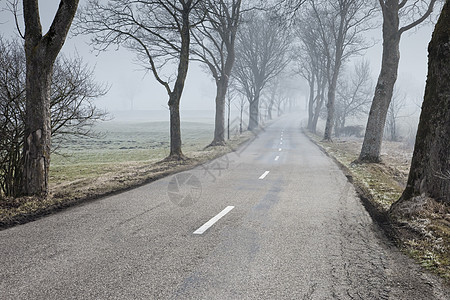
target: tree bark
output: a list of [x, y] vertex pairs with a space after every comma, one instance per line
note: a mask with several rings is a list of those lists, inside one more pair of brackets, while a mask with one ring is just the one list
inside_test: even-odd
[[210, 145], [210, 146], [214, 146], [225, 145], [225, 109], [226, 95], [228, 84], [228, 77], [225, 76], [216, 82], [217, 89], [215, 103], [216, 103], [215, 120], [215, 125], [214, 138]]
[[271, 101], [268, 106], [268, 119], [271, 120], [273, 119], [272, 113], [274, 101], [272, 98]]
[[391, 211], [395, 211], [403, 202], [404, 206], [415, 197], [423, 195], [450, 204], [450, 88], [450, 1], [447, 0], [435, 28], [428, 50], [429, 54], [428, 73], [424, 99], [409, 176], [407, 185], [400, 199], [393, 206]]
[[[324, 100], [325, 100], [324, 95], [326, 86], [325, 82], [322, 81], [318, 87], [318, 95], [317, 95], [315, 111], [312, 124], [312, 129], [310, 130], [314, 133], [318, 132], [317, 131], [317, 125], [320, 114], [320, 111], [322, 107]], [[318, 82], [320, 82], [319, 79]]]
[[179, 98], [176, 104], [177, 98], [176, 100], [177, 96], [173, 96], [174, 100], [174, 104], [169, 105], [170, 115], [170, 154], [167, 160], [180, 160], [185, 159], [181, 149], [182, 144], [181, 137], [181, 129], [179, 109]]
[[395, 83], [397, 79], [398, 67], [400, 58], [399, 45], [401, 36], [399, 32], [399, 10], [397, 1], [393, 1], [396, 3], [383, 10], [383, 44], [382, 65], [370, 111], [362, 148], [358, 161], [376, 163], [381, 161], [380, 156], [381, 147], [384, 130], [387, 114], [392, 97]]
[[48, 192], [48, 174], [50, 162], [51, 133], [50, 106], [50, 95], [51, 81], [54, 63], [64, 43], [71, 24], [78, 6], [78, 0], [61, 0], [57, 12], [48, 32], [43, 36], [40, 22], [38, 4], [38, 0], [23, 0], [23, 7], [25, 26], [26, 83], [26, 111], [23, 156], [23, 181], [22, 194], [27, 195], [46, 196]]
[[259, 125], [259, 97], [255, 96], [255, 98], [250, 102], [249, 109], [249, 121], [248, 130], [252, 131], [252, 130], [256, 129]]
[[177, 78], [173, 90], [170, 94], [168, 104], [170, 112], [170, 153], [166, 160], [182, 160], [186, 159], [182, 151], [181, 129], [179, 109], [179, 106], [188, 70], [189, 62], [190, 33], [189, 26], [190, 26], [189, 17], [190, 7], [185, 7], [182, 12], [182, 18], [183, 22], [181, 30], [181, 44], [180, 57], [178, 67]]
[[227, 113], [227, 138], [229, 141], [230, 137], [230, 122], [231, 106], [231, 102], [228, 102]]
[[242, 134], [243, 130], [243, 117], [244, 105], [241, 105], [240, 110], [240, 120], [239, 129], [239, 133]]
[[334, 70], [334, 74], [328, 89], [328, 93], [327, 110], [327, 118], [323, 141], [332, 141], [332, 132], [334, 123], [335, 113], [335, 98], [336, 88], [337, 78], [337, 74], [339, 71], [339, 69], [335, 69], [337, 70]]
[[45, 196], [48, 191], [48, 176], [50, 161], [51, 139], [50, 112], [50, 91], [52, 72], [52, 66], [48, 64], [44, 65], [42, 55], [36, 54], [27, 54], [26, 91], [26, 113], [24, 139], [24, 181], [23, 194], [28, 195]]
[[310, 89], [309, 92], [308, 111], [308, 123], [307, 128], [312, 131], [313, 127], [314, 109], [313, 110], [314, 102], [314, 98], [315, 96], [314, 92], [315, 80], [315, 76], [311, 74], [311, 78], [307, 81], [309, 81], [309, 85]]

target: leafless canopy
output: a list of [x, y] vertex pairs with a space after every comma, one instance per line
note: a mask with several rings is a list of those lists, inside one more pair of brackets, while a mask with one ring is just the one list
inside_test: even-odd
[[233, 73], [239, 89], [246, 97], [250, 105], [250, 116], [249, 129], [255, 129], [258, 125], [259, 112], [258, 114], [259, 99], [261, 92], [269, 81], [281, 73], [286, 67], [290, 59], [288, 55], [291, 45], [291, 41], [285, 28], [278, 23], [276, 19], [270, 18], [270, 14], [250, 14], [241, 28], [238, 38], [237, 55], [235, 68]]
[[226, 66], [231, 53], [234, 61], [234, 46], [238, 29], [241, 19], [241, 0], [222, 0], [214, 1], [208, 0], [201, 3], [199, 13], [203, 15], [204, 21], [195, 28], [193, 35], [195, 42], [193, 49], [195, 55], [194, 60], [199, 60], [207, 65], [214, 79], [218, 82], [229, 67], [231, 72], [231, 66]]
[[265, 86], [268, 82], [282, 72], [289, 62], [288, 52], [291, 42], [286, 31], [275, 21], [268, 18], [268, 15], [257, 15], [255, 14], [245, 23], [238, 37], [238, 50], [235, 74], [236, 80], [251, 102], [255, 97]]
[[367, 115], [371, 102], [374, 88], [370, 72], [370, 67], [369, 62], [365, 60], [361, 60], [355, 64], [353, 69], [344, 73], [339, 78], [337, 87], [336, 102], [336, 134], [338, 135], [345, 126], [348, 118], [353, 117], [359, 119]]
[[183, 18], [189, 17], [191, 26], [195, 26], [198, 20], [192, 20], [198, 14], [191, 14], [191, 11], [197, 8], [200, 0], [167, 0], [145, 1], [111, 0], [107, 1], [89, 0], [87, 4], [78, 15], [74, 23], [76, 34], [92, 34], [91, 43], [97, 51], [103, 51], [109, 48], [122, 46], [136, 53], [138, 59], [144, 67], [152, 72], [158, 82], [164, 86], [170, 94], [172, 90], [170, 83], [174, 81], [174, 75], [164, 70], [164, 66], [176, 63], [180, 55], [182, 44]]

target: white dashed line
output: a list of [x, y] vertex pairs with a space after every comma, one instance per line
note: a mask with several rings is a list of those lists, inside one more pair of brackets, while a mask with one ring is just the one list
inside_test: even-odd
[[279, 152], [283, 151], [282, 150], [282, 148], [279, 148]]
[[194, 230], [193, 234], [200, 235], [202, 234], [213, 225], [220, 219], [233, 209], [234, 209], [234, 206], [227, 206], [227, 207], [214, 217], [212, 218], [207, 222], [195, 231]]
[[263, 179], [268, 175], [270, 171], [265, 171], [259, 178], [259, 179]]
[[275, 159], [275, 161], [278, 161], [280, 157], [278, 156], [276, 156]]

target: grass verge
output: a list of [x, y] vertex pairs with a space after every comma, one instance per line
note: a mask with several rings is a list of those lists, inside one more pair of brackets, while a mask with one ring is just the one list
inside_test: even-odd
[[443, 278], [446, 284], [450, 286], [450, 207], [429, 198], [417, 199], [414, 208], [408, 210], [407, 214], [393, 218], [389, 213], [390, 206], [399, 199], [406, 184], [410, 162], [410, 157], [402, 151], [395, 151], [399, 148], [392, 143], [386, 142], [383, 150], [382, 163], [376, 164], [357, 164], [353, 163], [358, 157], [362, 140], [341, 140], [337, 139], [333, 142], [323, 142], [320, 137], [305, 130], [305, 134], [329, 156], [335, 160], [355, 187], [366, 208], [374, 219], [403, 252], [416, 260], [422, 266]]
[[150, 160], [127, 161], [123, 159], [116, 162], [111, 161], [107, 162], [91, 159], [84, 163], [74, 164], [63, 164], [52, 166], [50, 172], [50, 191], [46, 200], [35, 197], [28, 197], [0, 199], [0, 230], [13, 226], [26, 223], [71, 206], [121, 192], [156, 180], [166, 176], [193, 168], [225, 154], [233, 151], [252, 138], [254, 134], [248, 131], [242, 134], [234, 137], [224, 146], [209, 147], [203, 148], [198, 144], [185, 146], [185, 154], [189, 159], [178, 162], [161, 160], [165, 157], [165, 152], [160, 149], [158, 153], [153, 153]]

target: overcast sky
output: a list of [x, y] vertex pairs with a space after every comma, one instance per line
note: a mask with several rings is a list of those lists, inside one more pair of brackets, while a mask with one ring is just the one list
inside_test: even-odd
[[[97, 56], [91, 52], [91, 48], [87, 43], [90, 37], [82, 36], [68, 38], [62, 52], [69, 56], [76, 52], [83, 57], [84, 61], [95, 66], [95, 72], [96, 80], [100, 82], [106, 82], [111, 85], [111, 89], [107, 96], [97, 102], [98, 106], [105, 108], [111, 111], [131, 109], [132, 105], [135, 110], [160, 110], [167, 109], [167, 102], [168, 98], [165, 89], [154, 80], [151, 74], [146, 75], [134, 61], [134, 54], [124, 49], [115, 50], [104, 52]], [[398, 85], [401, 91], [407, 94], [409, 98], [419, 101], [422, 97], [425, 84], [427, 68], [427, 45], [431, 38], [432, 25], [426, 25], [411, 33], [404, 34], [401, 43], [401, 58], [399, 70]], [[191, 64], [181, 103], [181, 110], [214, 110], [215, 85], [208, 74], [197, 64]], [[372, 48], [368, 50], [363, 57], [370, 61], [374, 81], [379, 74], [381, 57], [381, 26], [372, 34], [378, 38], [378, 43]], [[48, 30], [60, 0], [39, 0], [41, 19], [44, 32]], [[9, 37], [15, 34], [15, 27], [9, 12], [0, 12], [0, 33], [5, 37]], [[81, 7], [87, 0], [80, 0]], [[2, 6], [4, 6], [4, 0], [1, 0]]]

